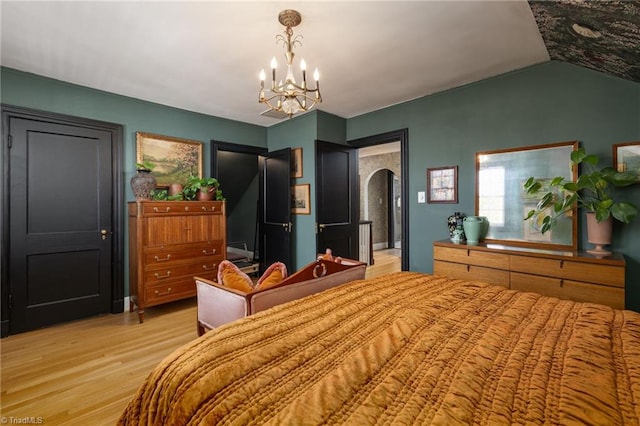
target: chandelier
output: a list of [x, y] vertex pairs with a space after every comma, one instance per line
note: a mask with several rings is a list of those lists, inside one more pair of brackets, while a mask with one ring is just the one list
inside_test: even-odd
[[292, 28], [300, 24], [301, 20], [301, 14], [294, 10], [284, 10], [278, 16], [279, 22], [286, 27], [284, 32], [285, 36], [276, 35], [276, 43], [282, 42], [286, 50], [287, 71], [284, 83], [281, 79], [277, 84], [276, 74], [277, 62], [275, 56], [271, 61], [271, 87], [266, 96], [264, 85], [266, 76], [263, 68], [260, 73], [260, 87], [259, 102], [267, 105], [273, 111], [286, 114], [290, 118], [298, 112], [305, 112], [311, 109], [318, 103], [322, 102], [319, 86], [319, 73], [316, 67], [314, 72], [315, 88], [308, 87], [306, 77], [306, 64], [303, 58], [300, 63], [300, 68], [302, 72], [302, 83], [297, 84], [293, 74], [292, 66], [294, 55], [293, 48], [296, 44], [301, 45], [301, 35], [294, 37]]

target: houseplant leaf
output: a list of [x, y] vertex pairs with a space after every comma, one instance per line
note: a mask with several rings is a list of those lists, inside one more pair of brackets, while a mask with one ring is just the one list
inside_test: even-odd
[[624, 223], [630, 223], [635, 217], [638, 213], [638, 210], [636, 206], [630, 203], [626, 202], [621, 202], [619, 203], [614, 203], [611, 207], [611, 214], [618, 220]]

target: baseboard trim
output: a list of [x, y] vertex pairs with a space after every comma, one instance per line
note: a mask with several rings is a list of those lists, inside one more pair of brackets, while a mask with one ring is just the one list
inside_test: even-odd
[[374, 251], [387, 249], [388, 247], [388, 242], [383, 242], [379, 243], [374, 243], [373, 245], [373, 249]]

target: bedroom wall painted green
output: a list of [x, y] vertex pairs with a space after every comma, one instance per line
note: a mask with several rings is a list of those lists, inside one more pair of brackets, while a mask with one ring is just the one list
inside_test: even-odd
[[[432, 272], [432, 241], [447, 238], [446, 218], [455, 211], [473, 215], [475, 187], [475, 152], [564, 141], [578, 140], [592, 153], [600, 156], [602, 165], [610, 165], [612, 161], [612, 144], [640, 140], [640, 84], [560, 62], [550, 62], [349, 119], [347, 123], [347, 136], [349, 140], [403, 128], [409, 128], [409, 148], [410, 270]], [[613, 250], [624, 253], [627, 261], [627, 307], [640, 312], [640, 217], [629, 225], [615, 224]], [[417, 192], [426, 188], [426, 167], [459, 165], [459, 204], [417, 204]], [[640, 205], [640, 184], [617, 192]], [[585, 225], [580, 226], [579, 247], [588, 248]]]
[[[124, 138], [124, 177], [125, 201], [133, 201], [134, 197], [128, 183], [135, 172], [136, 144], [136, 131], [141, 131], [202, 141], [204, 145], [204, 173], [208, 176], [210, 160], [210, 139], [262, 147], [267, 147], [267, 128], [192, 112], [80, 86], [61, 81], [2, 67], [0, 71], [0, 79], [1, 85], [0, 100], [3, 104], [87, 118], [119, 124], [123, 126]], [[125, 294], [128, 294], [129, 285], [128, 270], [128, 241], [125, 237]], [[128, 235], [128, 225], [125, 219], [125, 235]]]
[[270, 151], [286, 148], [302, 148], [303, 160], [303, 178], [292, 179], [292, 184], [310, 184], [311, 194], [311, 215], [292, 215], [292, 238], [293, 242], [292, 246], [293, 262], [294, 268], [297, 270], [316, 259], [315, 228], [316, 219], [315, 204], [316, 184], [315, 173], [315, 141], [320, 140], [340, 144], [346, 144], [346, 119], [321, 111], [315, 110], [308, 113], [282, 122], [268, 128], [268, 146]]
[[286, 148], [302, 148], [303, 164], [303, 178], [291, 179], [292, 185], [307, 183], [311, 184], [311, 215], [291, 215], [292, 229], [291, 233], [292, 243], [292, 259], [293, 269], [296, 270], [314, 260], [316, 256], [315, 241], [315, 209], [314, 205], [315, 191], [314, 142], [317, 136], [317, 110], [279, 123], [268, 128], [267, 136], [269, 151], [274, 151]]
[[[318, 110], [267, 128], [208, 116], [83, 87], [5, 68], [0, 69], [1, 92], [0, 99], [2, 103], [123, 124], [125, 133], [125, 182], [134, 174], [135, 150], [135, 131], [139, 130], [205, 141], [205, 172], [208, 172], [209, 140], [213, 139], [273, 149], [303, 147], [304, 176], [294, 183], [311, 183], [312, 215], [293, 215], [294, 265], [303, 266], [315, 257], [315, 186], [314, 141], [318, 139], [337, 143], [404, 128], [409, 128], [409, 158], [410, 270], [432, 272], [432, 241], [447, 238], [446, 217], [456, 210], [471, 214], [474, 208], [474, 152], [578, 139], [592, 152], [600, 155], [605, 163], [611, 162], [611, 144], [620, 142], [640, 140], [640, 85], [585, 69], [557, 62], [551, 62], [415, 100], [346, 120]], [[627, 255], [627, 306], [640, 312], [640, 219], [630, 225], [616, 226], [613, 249]], [[417, 204], [417, 192], [426, 189], [426, 168], [459, 164], [459, 205]], [[624, 195], [640, 201], [640, 185], [624, 190]], [[580, 247], [588, 247], [583, 224], [580, 234]], [[134, 199], [126, 184], [126, 200]]]
[[[261, 126], [210, 116], [76, 85], [61, 81], [2, 67], [0, 71], [1, 90], [0, 101], [5, 104], [99, 120], [123, 125], [124, 129], [125, 168], [128, 180], [135, 172], [135, 132], [141, 131], [202, 141], [204, 145], [204, 157], [205, 173], [209, 172], [209, 141], [213, 139], [254, 146], [266, 147], [267, 129]], [[134, 197], [127, 185], [126, 199], [130, 201]]]

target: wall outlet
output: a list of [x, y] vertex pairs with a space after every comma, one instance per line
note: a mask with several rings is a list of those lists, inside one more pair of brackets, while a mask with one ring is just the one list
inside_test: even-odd
[[418, 203], [425, 203], [425, 197], [426, 195], [424, 191], [419, 191], [418, 194]]

